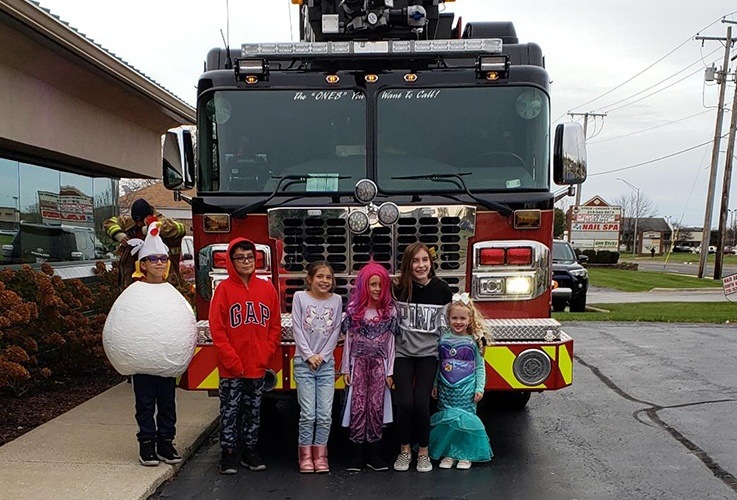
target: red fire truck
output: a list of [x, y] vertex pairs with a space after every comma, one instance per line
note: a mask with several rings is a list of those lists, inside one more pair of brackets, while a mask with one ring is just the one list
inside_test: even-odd
[[217, 284], [227, 277], [225, 265], [227, 243], [236, 236], [245, 236], [257, 244], [257, 278], [273, 281], [281, 299], [283, 330], [282, 346], [271, 361], [273, 389], [293, 390], [293, 345], [290, 313], [293, 293], [305, 287], [306, 265], [315, 260], [328, 260], [334, 266], [338, 292], [346, 300], [358, 270], [372, 258], [396, 274], [405, 247], [420, 240], [437, 252], [437, 273], [456, 291], [468, 291], [491, 324], [494, 339], [486, 350], [487, 390], [504, 391], [519, 407], [527, 403], [530, 392], [564, 388], [572, 383], [573, 341], [551, 317], [551, 250], [555, 195], [551, 190], [551, 175], [556, 184], [568, 186], [568, 194], [586, 178], [585, 144], [581, 127], [572, 123], [559, 125], [551, 142], [549, 82], [541, 49], [534, 43], [519, 43], [512, 23], [456, 23], [441, 0], [292, 0], [300, 6], [302, 42], [245, 44], [239, 49], [212, 49], [198, 84], [196, 157], [188, 131], [168, 132], [164, 147], [164, 183], [180, 197], [178, 190], [196, 186], [196, 195], [191, 199], [196, 257], [197, 310], [201, 343], [180, 385], [188, 389], [215, 390], [218, 382], [215, 354], [207, 330], [208, 303]]

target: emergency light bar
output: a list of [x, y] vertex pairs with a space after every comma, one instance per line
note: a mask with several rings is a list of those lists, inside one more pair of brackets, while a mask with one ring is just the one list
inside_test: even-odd
[[502, 40], [495, 38], [485, 39], [429, 40], [361, 41], [309, 42], [242, 44], [242, 57], [267, 56], [284, 56], [288, 55], [299, 56], [350, 56], [358, 54], [427, 54], [450, 55], [460, 53], [489, 53], [496, 54], [502, 52]]

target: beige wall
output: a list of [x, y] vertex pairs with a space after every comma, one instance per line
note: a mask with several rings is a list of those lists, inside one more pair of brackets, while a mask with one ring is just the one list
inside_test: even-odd
[[0, 110], [0, 137], [7, 141], [4, 149], [12, 149], [21, 152], [35, 150], [34, 154], [61, 161], [67, 156], [88, 167], [97, 166], [96, 170], [109, 174], [130, 177], [160, 177], [161, 168], [160, 157], [160, 130], [151, 130], [91, 104], [79, 98], [61, 91], [49, 84], [24, 74], [7, 66], [0, 65]]
[[68, 168], [111, 177], [161, 177], [161, 135], [170, 128], [193, 123], [195, 114], [191, 107], [132, 68], [68, 27], [39, 7], [24, 0], [0, 0], [0, 156], [34, 159], [33, 163], [63, 164]]

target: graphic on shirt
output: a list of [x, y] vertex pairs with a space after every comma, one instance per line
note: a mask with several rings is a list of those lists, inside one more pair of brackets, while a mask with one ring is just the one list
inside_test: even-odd
[[410, 329], [415, 331], [428, 332], [436, 332], [440, 326], [444, 325], [443, 305], [416, 304], [399, 302], [397, 303], [398, 315], [402, 328]]
[[319, 314], [317, 306], [313, 305], [308, 305], [306, 308], [306, 313], [303, 322], [303, 329], [306, 333], [329, 336], [334, 328], [334, 310], [331, 308], [322, 308], [322, 314]]

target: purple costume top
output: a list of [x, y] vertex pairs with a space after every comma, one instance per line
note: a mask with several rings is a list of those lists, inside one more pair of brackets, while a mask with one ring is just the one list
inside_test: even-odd
[[361, 357], [379, 358], [384, 360], [385, 377], [392, 376], [395, 354], [395, 335], [398, 330], [398, 322], [395, 316], [383, 321], [376, 321], [372, 320], [377, 316], [377, 311], [373, 309], [367, 309], [364, 319], [357, 323], [347, 314], [343, 321], [342, 331], [347, 333], [343, 349], [341, 368], [340, 372], [344, 374], [350, 374], [354, 358]]

